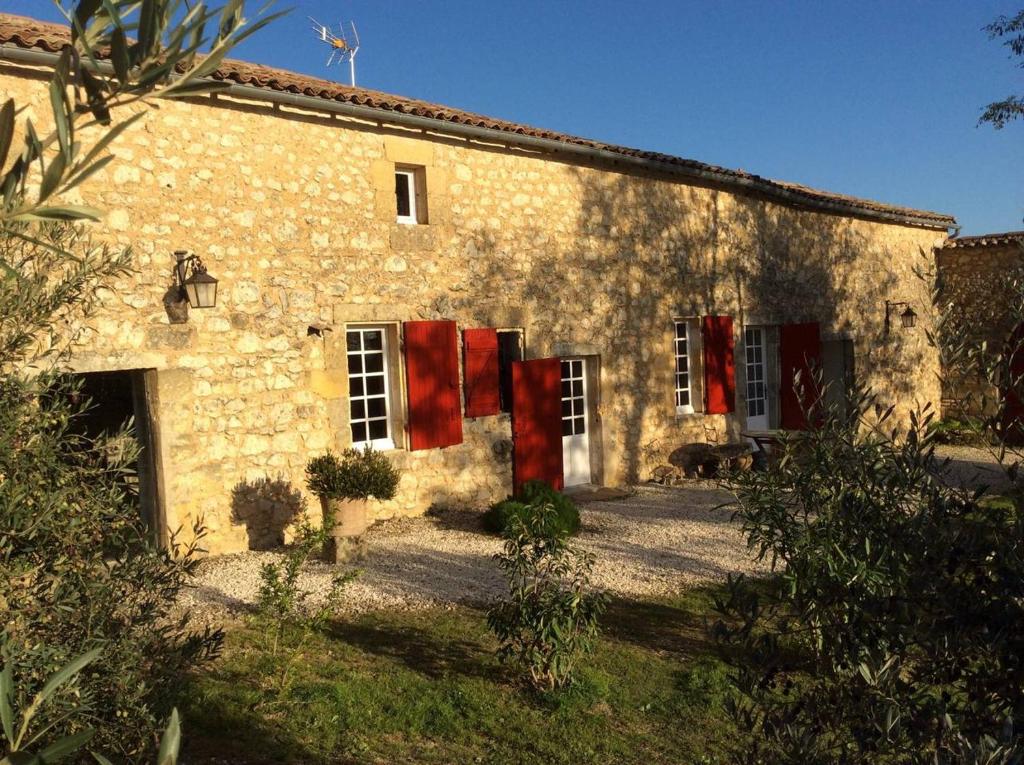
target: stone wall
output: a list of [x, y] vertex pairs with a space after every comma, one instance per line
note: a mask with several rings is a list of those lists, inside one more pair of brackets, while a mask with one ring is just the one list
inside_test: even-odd
[[[951, 325], [956, 325], [958, 338], [976, 347], [985, 342], [994, 351], [1001, 351], [1013, 330], [1017, 320], [1011, 306], [1019, 306], [1024, 292], [1024, 242], [1009, 242], [993, 245], [945, 247], [937, 251], [940, 304], [949, 307]], [[944, 417], [953, 417], [979, 414], [985, 409], [992, 411], [997, 400], [997, 392], [976, 373], [947, 367], [942, 373], [942, 408]]]
[[[858, 375], [904, 412], [917, 403], [937, 400], [936, 357], [924, 340], [931, 321], [928, 284], [914, 276], [915, 268], [929, 263], [945, 232], [804, 211], [723, 190], [561, 161], [557, 158], [221, 97], [215, 101], [163, 102], [116, 143], [117, 161], [83, 191], [91, 203], [108, 212], [99, 235], [134, 248], [136, 272], [107, 291], [73, 362], [78, 370], [155, 368], [159, 387], [157, 412], [168, 523], [173, 528], [202, 513], [211, 529], [210, 551], [227, 552], [265, 543], [277, 533], [267, 514], [286, 517], [305, 495], [303, 465], [315, 453], [348, 446], [344, 327], [347, 322], [395, 322], [425, 318], [455, 319], [461, 327], [522, 327], [528, 356], [587, 355], [600, 362], [599, 442], [605, 484], [642, 480], [681, 442], [736, 440], [743, 422], [743, 345], [737, 345], [737, 415], [676, 415], [673, 397], [672, 319], [679, 316], [730, 314], [741, 325], [819, 320], [824, 338], [853, 338]], [[384, 507], [382, 515], [421, 513], [434, 503], [483, 504], [506, 494], [511, 486], [509, 418], [505, 415], [465, 421], [465, 444], [441, 450], [391, 453], [404, 472], [399, 497]], [[217, 308], [192, 311], [186, 324], [170, 325], [163, 301], [172, 286], [172, 252], [178, 248], [200, 253], [221, 284]], [[427, 226], [404, 226], [394, 223], [394, 163], [425, 167], [429, 217]], [[45, 82], [26, 68], [2, 68], [3, 91], [30, 105], [36, 120], [47, 115]], [[884, 300], [909, 300], [921, 318], [915, 330], [883, 335]], [[323, 339], [306, 333], [313, 322], [332, 326]]]

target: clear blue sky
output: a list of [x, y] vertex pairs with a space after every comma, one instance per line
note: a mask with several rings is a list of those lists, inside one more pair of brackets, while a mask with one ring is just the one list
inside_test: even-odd
[[[1024, 70], [1015, 67], [1004, 48], [988, 39], [980, 28], [999, 14], [1011, 15], [1024, 5], [1023, 0], [889, 0], [765, 2], [654, 0], [629, 3], [606, 0], [527, 2], [354, 0], [292, 0], [293, 12], [244, 46], [239, 58], [347, 81], [347, 69], [325, 69], [326, 55], [309, 31], [308, 14], [328, 23], [354, 18], [362, 37], [357, 84], [593, 138], [669, 153], [839, 192], [955, 214], [966, 233], [1024, 229], [1024, 121], [999, 131], [975, 125], [984, 104], [1024, 90]], [[0, 0], [1, 11], [59, 19], [49, 0]]]

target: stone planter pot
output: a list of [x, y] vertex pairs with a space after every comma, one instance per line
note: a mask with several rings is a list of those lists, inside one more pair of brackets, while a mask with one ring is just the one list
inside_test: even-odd
[[325, 526], [333, 519], [333, 526], [324, 548], [324, 557], [328, 562], [341, 563], [355, 560], [362, 556], [364, 546], [361, 537], [368, 527], [368, 500], [342, 500], [321, 498], [321, 505]]

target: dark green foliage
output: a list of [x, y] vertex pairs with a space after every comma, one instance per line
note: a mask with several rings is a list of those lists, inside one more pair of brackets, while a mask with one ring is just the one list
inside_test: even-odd
[[[219, 631], [193, 629], [175, 610], [175, 598], [193, 572], [204, 529], [195, 527], [192, 542], [162, 550], [153, 547], [152, 535], [142, 520], [129, 466], [135, 455], [135, 442], [126, 431], [93, 442], [75, 434], [75, 423], [87, 404], [76, 397], [68, 382], [59, 378], [40, 378], [30, 381], [0, 380], [0, 619], [4, 625], [3, 637], [13, 672], [23, 680], [14, 704], [22, 709], [48, 676], [76, 657], [99, 647], [102, 656], [77, 678], [78, 697], [64, 696], [38, 714], [32, 724], [46, 726], [72, 710], [76, 713], [59, 728], [64, 736], [95, 729], [94, 747], [123, 759], [141, 757], [154, 743], [154, 733], [171, 710], [185, 672], [216, 654], [222, 637]], [[44, 396], [38, 393], [45, 380], [50, 381]]]
[[963, 445], [982, 445], [986, 443], [986, 439], [984, 423], [976, 418], [965, 417], [961, 418], [948, 417], [941, 420], [932, 421], [929, 425], [929, 431], [932, 435], [934, 442], [938, 444]]
[[319, 497], [329, 499], [367, 499], [371, 497], [384, 501], [392, 499], [396, 494], [400, 473], [391, 463], [386, 455], [367, 446], [364, 450], [346, 449], [340, 458], [330, 451], [309, 461], [306, 469], [308, 489]]
[[569, 547], [565, 533], [558, 529], [557, 512], [555, 506], [536, 498], [533, 503], [525, 505], [521, 512], [510, 516], [504, 535], [506, 540], [503, 552], [495, 557], [508, 582], [509, 592], [507, 599], [496, 604], [488, 611], [488, 624], [499, 641], [498, 657], [524, 674], [536, 689], [550, 691], [569, 685], [580, 657], [591, 650], [598, 631], [598, 619], [605, 606], [605, 595], [591, 591], [590, 583], [593, 555]]
[[[1012, 17], [1001, 16], [984, 28], [991, 39], [1002, 39], [1002, 44], [1009, 49], [1012, 57], [1024, 58], [1024, 10], [1020, 10]], [[1012, 95], [1001, 101], [990, 103], [985, 109], [978, 123], [990, 123], [997, 129], [1003, 128], [1008, 122], [1024, 117], [1024, 97]], [[1024, 68], [1024, 60], [1017, 65]]]
[[554, 514], [547, 516], [551, 525], [551, 531], [568, 536], [575, 535], [579, 530], [581, 523], [579, 509], [569, 497], [555, 490], [544, 481], [528, 481], [523, 485], [521, 499], [510, 498], [492, 505], [482, 516], [482, 524], [489, 532], [501, 534], [508, 530], [514, 518], [521, 518], [530, 507], [547, 504], [554, 508]]
[[729, 596], [717, 604], [723, 618], [714, 629], [741, 697], [731, 708], [738, 725], [750, 733], [749, 742], [735, 752], [734, 762], [829, 763], [1016, 762], [1024, 751], [1024, 528], [1020, 514], [1002, 507], [979, 505], [979, 493], [949, 488], [935, 455], [930, 413], [916, 415], [907, 433], [885, 434], [887, 412], [876, 420], [871, 400], [861, 394], [855, 419], [825, 416], [823, 424], [789, 445], [788, 454], [768, 471], [737, 474], [730, 479], [738, 500], [737, 516], [757, 557], [772, 563], [778, 575], [765, 584], [731, 579]]
[[[100, 219], [100, 211], [59, 198], [113, 161], [108, 148], [129, 125], [143, 118], [151, 98], [194, 95], [225, 87], [224, 83], [198, 82], [233, 46], [270, 20], [246, 23], [241, 0], [230, 0], [223, 10], [193, 0], [125, 0], [82, 0], [70, 16], [73, 43], [58, 57], [48, 90], [53, 132], [39, 134], [23, 105], [7, 99], [0, 106], [0, 619], [5, 669], [19, 684], [6, 684], [6, 708], [31, 712], [29, 726], [14, 739], [5, 719], [0, 745], [11, 749], [45, 731], [46, 740], [79, 740], [93, 730], [90, 745], [120, 761], [136, 761], [155, 750], [158, 723], [169, 714], [186, 672], [218, 651], [220, 632], [193, 629], [176, 605], [177, 594], [190, 578], [204, 529], [197, 523], [187, 544], [157, 550], [141, 518], [132, 469], [136, 446], [129, 429], [91, 441], [77, 424], [87, 405], [59, 373], [103, 287], [129, 271], [130, 252], [93, 245], [80, 221]], [[38, 707], [31, 706], [54, 673], [99, 649], [99, 658], [72, 678], [73, 692], [56, 694]], [[115, 74], [104, 74], [96, 64], [97, 53], [109, 49]]]
[[[100, 656], [100, 649], [93, 650], [73, 659], [52, 674], [22, 710], [14, 706], [16, 699], [24, 696], [18, 689], [10, 661], [4, 650], [3, 665], [0, 669], [0, 729], [6, 746], [0, 750], [3, 765], [45, 765], [70, 758], [81, 759], [94, 735], [92, 728], [85, 728], [75, 733], [54, 738], [50, 731], [37, 724], [36, 719], [46, 714], [52, 698], [64, 696], [65, 705], [77, 714], [85, 714], [86, 710], [77, 705], [78, 678], [82, 672]], [[156, 765], [174, 765], [177, 761], [180, 745], [180, 724], [176, 708], [171, 713], [156, 756]], [[100, 753], [92, 752], [93, 759], [101, 765], [111, 765], [110, 761]]]

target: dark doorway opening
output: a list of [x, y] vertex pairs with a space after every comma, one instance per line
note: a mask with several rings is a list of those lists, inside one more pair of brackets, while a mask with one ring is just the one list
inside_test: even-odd
[[166, 541], [164, 534], [166, 528], [161, 475], [159, 468], [159, 440], [154, 415], [156, 407], [156, 370], [138, 370], [81, 373], [74, 375], [81, 384], [79, 395], [89, 400], [89, 407], [76, 421], [76, 429], [81, 435], [91, 438], [114, 434], [132, 420], [132, 432], [138, 444], [139, 450], [137, 461], [131, 467], [135, 474], [126, 479], [130, 491], [137, 496], [141, 515], [150, 529], [155, 541], [162, 546]]

